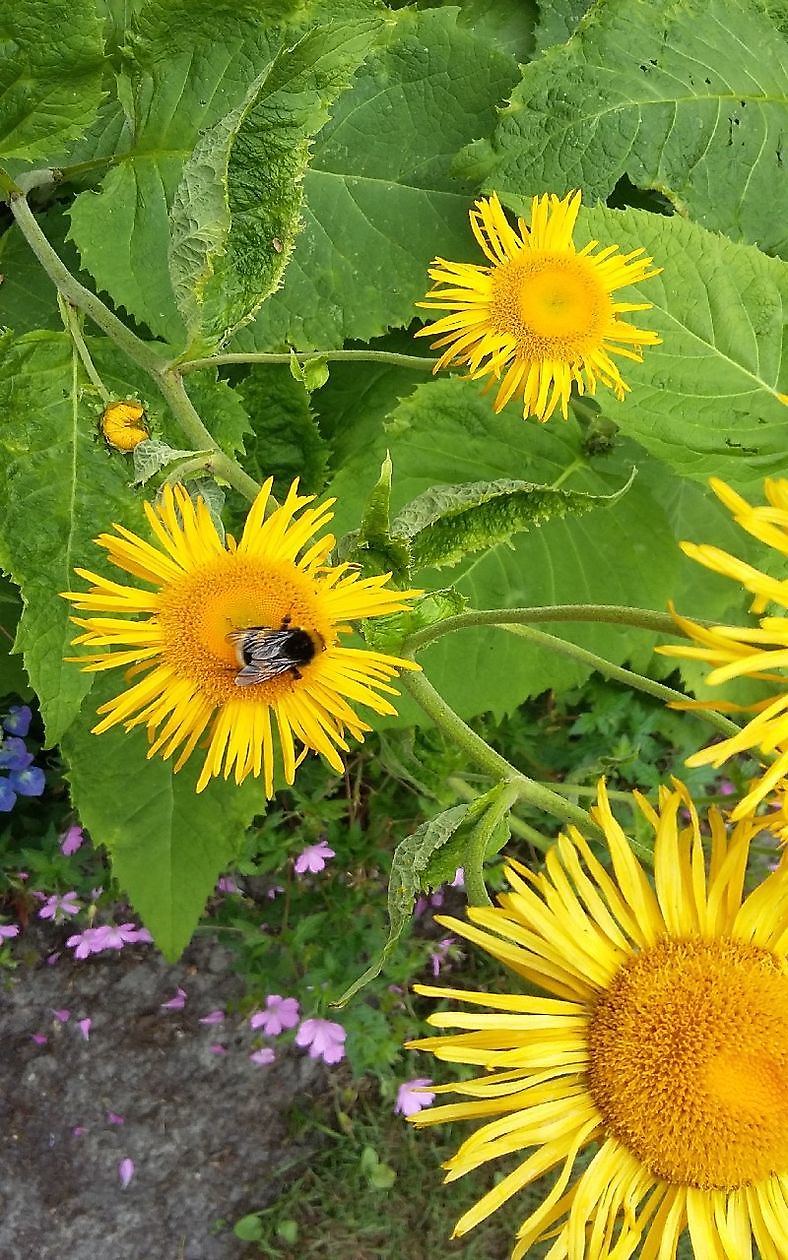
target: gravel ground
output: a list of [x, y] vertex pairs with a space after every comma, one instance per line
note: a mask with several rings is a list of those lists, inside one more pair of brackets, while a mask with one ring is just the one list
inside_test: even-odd
[[[39, 961], [53, 945], [51, 939], [30, 933], [17, 953], [21, 965], [0, 980], [0, 1097], [3, 1101], [0, 1134], [0, 1260], [97, 1260], [236, 1260], [250, 1251], [232, 1235], [232, 1224], [245, 1213], [264, 1207], [277, 1194], [279, 1170], [310, 1154], [287, 1137], [287, 1113], [296, 1098], [321, 1086], [324, 1069], [294, 1048], [281, 1050], [272, 1066], [257, 1067], [248, 1057], [255, 1044], [247, 1022], [233, 1016], [220, 1025], [202, 1026], [198, 1018], [229, 1003], [240, 991], [223, 948], [200, 941], [175, 967], [165, 963], [152, 947], [134, 947], [76, 962], [64, 955], [54, 967]], [[189, 995], [182, 1011], [160, 1009], [180, 985]], [[123, 1190], [117, 1167], [126, 1158], [134, 1162], [134, 1176]], [[84, 1041], [76, 1021], [91, 1018], [90, 1040]], [[52, 1011], [69, 1009], [69, 1022], [59, 1023]], [[31, 1038], [36, 1032], [49, 1037], [40, 1048]], [[210, 1044], [225, 1044], [226, 1054], [211, 1053]]]

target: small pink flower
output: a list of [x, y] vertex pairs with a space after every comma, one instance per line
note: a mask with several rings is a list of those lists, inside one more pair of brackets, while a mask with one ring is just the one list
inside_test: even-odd
[[181, 1010], [185, 1005], [187, 998], [187, 992], [179, 986], [175, 995], [167, 1001], [161, 1004], [161, 1009], [170, 1010]]
[[121, 1188], [125, 1190], [131, 1182], [135, 1172], [135, 1166], [133, 1161], [129, 1158], [125, 1158], [118, 1164], [118, 1172]]
[[46, 1045], [48, 1041], [48, 1037], [46, 1035], [39, 1033], [35, 1033], [31, 1035], [31, 1039], [33, 1040], [36, 1045], [41, 1046]]
[[319, 1018], [311, 1018], [303, 1021], [295, 1037], [296, 1044], [303, 1048], [309, 1047], [309, 1057], [314, 1058], [322, 1058], [325, 1063], [332, 1064], [340, 1062], [345, 1056], [344, 1044], [346, 1037], [346, 1031], [340, 1024]]
[[266, 1006], [265, 1010], [253, 1013], [250, 1018], [250, 1025], [253, 1030], [262, 1029], [265, 1035], [276, 1037], [284, 1030], [294, 1028], [299, 1023], [300, 1011], [298, 1000], [294, 998], [284, 998], [276, 994], [266, 996]]
[[449, 949], [454, 943], [453, 937], [445, 937], [436, 944], [435, 948], [429, 955], [434, 978], [440, 975], [442, 965], [445, 960]]
[[219, 1055], [227, 1054], [227, 1048], [220, 1043], [213, 1043], [208, 1046], [209, 1053]]
[[294, 870], [297, 875], [301, 875], [307, 872], [318, 873], [324, 869], [327, 861], [337, 855], [328, 845], [327, 841], [321, 840], [317, 844], [306, 847], [295, 860]]
[[262, 1066], [270, 1065], [275, 1059], [275, 1053], [273, 1049], [269, 1047], [264, 1047], [254, 1052], [249, 1055], [250, 1060], [257, 1065]]
[[394, 1113], [409, 1116], [417, 1113], [422, 1109], [429, 1107], [434, 1102], [435, 1093], [427, 1089], [433, 1082], [428, 1078], [415, 1078], [401, 1084], [398, 1089], [396, 1102], [394, 1108]]
[[121, 1126], [125, 1123], [124, 1117], [121, 1115], [112, 1111], [107, 1111], [107, 1122], [112, 1125]]
[[198, 1022], [205, 1025], [215, 1025], [224, 1022], [226, 1016], [223, 1010], [217, 1009], [205, 1016], [200, 1018]]
[[68, 828], [61, 839], [60, 847], [61, 851], [65, 856], [70, 857], [80, 849], [85, 839], [83, 830], [80, 826], [74, 825]]
[[25, 881], [29, 879], [29, 872], [23, 870], [16, 872], [16, 878], [22, 881]]
[[47, 897], [37, 916], [43, 919], [52, 919], [54, 923], [62, 923], [66, 915], [74, 915], [82, 908], [77, 900], [78, 895], [76, 891], [70, 891], [62, 896], [54, 895]]
[[53, 1009], [52, 1013], [56, 1020], [61, 1023], [66, 1023], [70, 1019], [71, 1013], [69, 1009], [63, 1008], [61, 1009]]
[[92, 953], [101, 951], [104, 947], [102, 943], [103, 935], [103, 928], [85, 928], [83, 932], [72, 935], [66, 939], [66, 947], [74, 949], [74, 957], [82, 961]]
[[13, 938], [18, 935], [20, 930], [17, 925], [7, 924], [2, 924], [0, 927], [0, 941]]
[[138, 928], [134, 923], [127, 922], [119, 925], [115, 924], [105, 925], [95, 929], [97, 936], [94, 951], [106, 949], [112, 949], [121, 950], [126, 944], [141, 943], [151, 943], [152, 937], [146, 928]]
[[719, 793], [724, 796], [729, 796], [734, 794], [736, 790], [734, 785], [731, 781], [724, 779], [720, 781], [718, 789]]
[[234, 879], [229, 876], [221, 876], [217, 882], [216, 887], [216, 891], [220, 893], [230, 894], [237, 893], [241, 890]]
[[87, 1017], [77, 1021], [77, 1025], [84, 1040], [88, 1042], [93, 1019]]

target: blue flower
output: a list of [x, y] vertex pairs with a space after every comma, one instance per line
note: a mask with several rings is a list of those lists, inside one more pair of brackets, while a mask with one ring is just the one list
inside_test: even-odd
[[32, 718], [32, 711], [27, 705], [13, 705], [9, 710], [8, 714], [2, 718], [2, 726], [10, 735], [25, 737], [28, 733]]
[[32, 766], [19, 770], [12, 770], [9, 779], [12, 788], [17, 794], [25, 796], [40, 796], [44, 790], [45, 784], [44, 771], [38, 767]]
[[15, 771], [25, 770], [33, 761], [33, 755], [29, 753], [23, 740], [15, 737], [7, 737], [0, 746], [0, 768]]
[[17, 796], [10, 784], [8, 779], [4, 777], [0, 777], [0, 812], [11, 812], [16, 804]]

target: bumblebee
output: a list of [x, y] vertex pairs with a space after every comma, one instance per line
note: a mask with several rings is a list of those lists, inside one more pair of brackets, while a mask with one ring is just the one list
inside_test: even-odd
[[279, 629], [265, 626], [254, 626], [230, 632], [227, 636], [228, 641], [233, 645], [240, 669], [235, 678], [236, 686], [249, 686], [268, 681], [289, 671], [296, 680], [302, 678], [300, 668], [309, 664], [320, 651], [325, 651], [325, 642], [317, 633], [291, 625], [291, 617], [288, 613], [283, 619]]

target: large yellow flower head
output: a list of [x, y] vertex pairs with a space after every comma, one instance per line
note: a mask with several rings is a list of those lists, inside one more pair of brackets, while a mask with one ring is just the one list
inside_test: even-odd
[[419, 306], [451, 312], [415, 335], [436, 337], [433, 348], [446, 347], [434, 370], [454, 364], [468, 364], [472, 380], [489, 376], [488, 385], [500, 380], [494, 407], [497, 413], [514, 397], [523, 400], [523, 415], [546, 421], [559, 405], [565, 419], [573, 383], [580, 393], [595, 393], [598, 380], [622, 400], [628, 389], [611, 354], [641, 362], [640, 346], [659, 344], [660, 337], [619, 319], [620, 314], [650, 309], [651, 303], [613, 301], [614, 292], [660, 273], [641, 248], [623, 256], [613, 244], [597, 250], [599, 242], [591, 240], [578, 251], [572, 238], [581, 199], [580, 191], [559, 199], [554, 193], [532, 198], [531, 227], [518, 218], [518, 232], [509, 223], [496, 195], [478, 200], [470, 216], [472, 230], [490, 266], [435, 260], [428, 273], [436, 284]]
[[[711, 745], [687, 759], [689, 766], [711, 764], [718, 768], [731, 756], [754, 748], [775, 759], [734, 810], [733, 817], [738, 819], [753, 809], [788, 773], [788, 682], [785, 671], [788, 664], [788, 617], [761, 616], [758, 627], [703, 626], [674, 614], [677, 623], [697, 646], [673, 645], [658, 648], [663, 655], [699, 659], [713, 666], [705, 681], [714, 686], [745, 675], [777, 684], [778, 695], [748, 707], [757, 713], [739, 734]], [[764, 482], [768, 506], [754, 507], [720, 479], [712, 478], [709, 484], [743, 529], [784, 556], [788, 554], [788, 479], [768, 479]], [[683, 542], [682, 549], [688, 556], [711, 570], [733, 579], [753, 595], [752, 611], [762, 614], [770, 602], [788, 610], [788, 579], [774, 578], [716, 547]], [[743, 710], [743, 706], [725, 702], [691, 702], [686, 706], [724, 710]]]
[[94, 650], [78, 658], [87, 672], [133, 666], [128, 688], [99, 709], [98, 734], [122, 722], [127, 730], [144, 724], [152, 738], [148, 756], [178, 754], [175, 770], [179, 770], [205, 735], [208, 750], [196, 789], [200, 792], [220, 772], [240, 783], [249, 775], [263, 775], [267, 796], [273, 792], [275, 724], [286, 781], [292, 784], [296, 766], [309, 749], [322, 754], [339, 774], [343, 770], [338, 750], [347, 750], [345, 731], [360, 741], [369, 729], [351, 705], [361, 704], [382, 715], [396, 712], [383, 693], [398, 694], [388, 681], [413, 663], [364, 649], [342, 646], [339, 637], [351, 631], [347, 622], [406, 609], [416, 593], [387, 589], [388, 575], [363, 579], [350, 565], [330, 566], [325, 562], [335, 539], [329, 534], [315, 537], [331, 518], [332, 499], [310, 508], [314, 496], [300, 496], [294, 481], [284, 503], [265, 518], [272, 482], [269, 478], [249, 512], [240, 541], [221, 538], [202, 499], [193, 503], [184, 487], [165, 488], [160, 506], [144, 508], [159, 545], [152, 545], [120, 525], [96, 539], [114, 565], [144, 582], [147, 588], [123, 585], [81, 568], [75, 572], [93, 584], [89, 592], [65, 592], [76, 608], [91, 615], [72, 619], [85, 631], [74, 642]]
[[[464, 1100], [422, 1111], [411, 1119], [418, 1126], [449, 1121], [484, 1120], [447, 1164], [449, 1182], [489, 1161], [515, 1156], [517, 1162], [458, 1222], [454, 1236], [462, 1235], [542, 1174], [557, 1170], [551, 1190], [519, 1228], [512, 1260], [519, 1260], [538, 1239], [553, 1237], [546, 1260], [675, 1260], [679, 1238], [687, 1227], [697, 1260], [750, 1260], [753, 1238], [763, 1260], [785, 1260], [788, 1214], [788, 869], [777, 870], [743, 900], [742, 892], [750, 840], [763, 823], [750, 817], [728, 830], [719, 811], [709, 811], [711, 858], [705, 862], [698, 816], [683, 785], [661, 792], [658, 812], [635, 794], [656, 835], [653, 885], [612, 814], [602, 783], [595, 818], [603, 828], [613, 869], [608, 871], [575, 828], [559, 838], [539, 876], [512, 861], [506, 875], [511, 888], [494, 908], [471, 908], [468, 923], [445, 917], [439, 921], [505, 964], [522, 982], [524, 991], [498, 995], [417, 985], [418, 993], [469, 1003], [471, 1010], [434, 1013], [429, 1022], [452, 1033], [410, 1043], [447, 1061], [480, 1066], [480, 1077], [437, 1087]], [[578, 1153], [593, 1143], [594, 1151], [584, 1170], [572, 1178]]]

